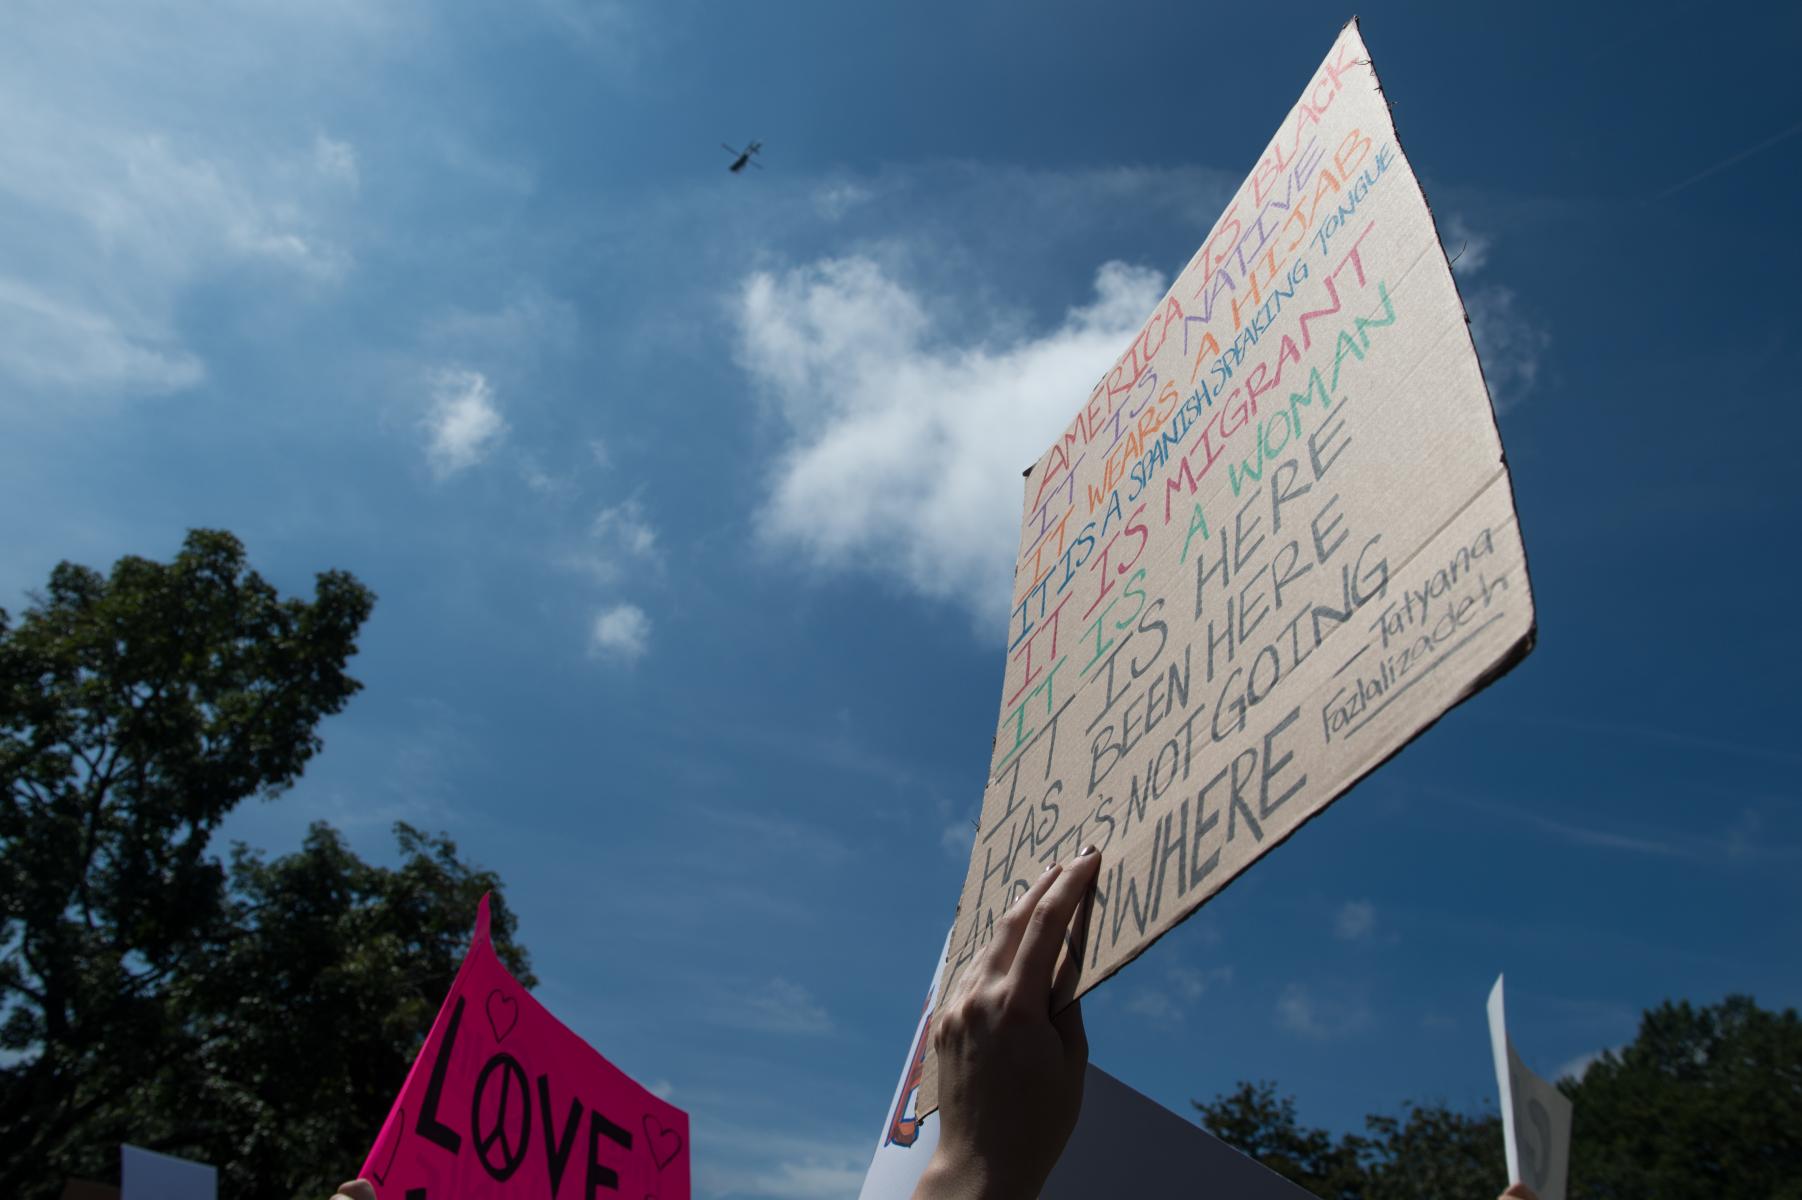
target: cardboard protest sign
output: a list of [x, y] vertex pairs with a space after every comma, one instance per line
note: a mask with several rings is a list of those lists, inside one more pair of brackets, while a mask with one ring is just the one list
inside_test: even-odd
[[121, 1181], [120, 1200], [214, 1200], [217, 1195], [217, 1169], [210, 1165], [148, 1150], [129, 1144], [122, 1144], [120, 1148]]
[[1503, 978], [1499, 975], [1488, 998], [1488, 1020], [1500, 1099], [1509, 1181], [1521, 1181], [1530, 1185], [1541, 1200], [1565, 1200], [1573, 1109], [1570, 1101], [1557, 1087], [1528, 1070], [1516, 1053], [1506, 1031]]
[[379, 1200], [556, 1199], [559, 1195], [584, 1200], [615, 1194], [635, 1200], [688, 1200], [691, 1191], [687, 1115], [640, 1086], [557, 1020], [510, 975], [496, 956], [490, 939], [488, 900], [483, 897], [472, 943], [448, 995], [360, 1174], [374, 1183]]
[[[1536, 624], [1508, 472], [1462, 305], [1418, 182], [1400, 147], [1368, 50], [1349, 24], [1210, 234], [1138, 335], [1027, 474], [998, 732], [950, 954], [952, 981], [992, 937], [995, 920], [1044, 868], [1093, 842], [1107, 855], [1062, 1004], [1107, 978], [1443, 714], [1513, 665], [1531, 648]], [[937, 1092], [929, 1055], [925, 1108]]]
[[[1086, 1072], [1082, 1110], [1077, 1126], [1041, 1194], [1042, 1200], [1087, 1200], [1099, 1196], [1169, 1196], [1189, 1193], [1204, 1179], [1210, 1192], [1240, 1200], [1313, 1200], [1310, 1194], [1178, 1115], [1152, 1101], [1091, 1063]], [[874, 1156], [859, 1194], [859, 1200], [909, 1200], [937, 1144], [938, 1114], [919, 1116], [915, 1110], [925, 1042], [945, 969], [942, 954]]]

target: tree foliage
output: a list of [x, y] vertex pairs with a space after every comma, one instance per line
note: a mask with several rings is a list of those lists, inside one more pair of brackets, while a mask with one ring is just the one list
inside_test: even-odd
[[[74, 1151], [74, 1139], [134, 1075], [162, 1067], [172, 1050], [163, 993], [216, 935], [224, 901], [224, 868], [207, 851], [211, 834], [225, 814], [247, 796], [275, 794], [290, 784], [319, 747], [318, 722], [340, 709], [360, 685], [343, 671], [374, 598], [347, 573], [322, 573], [312, 602], [282, 598], [246, 565], [243, 547], [227, 533], [195, 531], [171, 564], [127, 556], [107, 575], [65, 561], [15, 627], [0, 611], [0, 1021], [0, 1048], [15, 1057], [0, 1076], [0, 1129], [12, 1164], [55, 1162]], [[13, 1181], [15, 1166], [0, 1168], [0, 1188]]]
[[1469, 1115], [1453, 1111], [1442, 1104], [1406, 1105], [1402, 1117], [1375, 1115], [1366, 1117], [1367, 1183], [1360, 1193], [1367, 1200], [1445, 1200], [1466, 1196], [1487, 1200], [1505, 1187], [1507, 1173], [1500, 1118], [1493, 1114]]
[[1617, 1053], [1604, 1054], [1575, 1085], [1564, 1085], [1575, 1107], [1571, 1196], [1585, 1200], [1663, 1200], [1707, 1195], [1802, 1199], [1802, 1021], [1794, 1009], [1775, 1013], [1758, 1007], [1750, 997], [1734, 996], [1713, 1007], [1668, 1002], [1644, 1014], [1637, 1038]]
[[1208, 1131], [1261, 1163], [1326, 1200], [1357, 1200], [1366, 1181], [1365, 1161], [1366, 1148], [1363, 1140], [1352, 1136], [1336, 1140], [1325, 1130], [1305, 1127], [1298, 1120], [1294, 1098], [1278, 1095], [1274, 1082], [1241, 1082], [1235, 1090], [1208, 1103], [1195, 1102], [1202, 1124]]
[[[1802, 1024], [1794, 1010], [1770, 1013], [1745, 996], [1734, 996], [1709, 1008], [1669, 1002], [1645, 1013], [1635, 1041], [1591, 1065], [1581, 1079], [1559, 1083], [1574, 1104], [1569, 1196], [1573, 1200], [1686, 1200], [1706, 1195], [1802, 1200]], [[1462, 1114], [1440, 1105], [1406, 1106], [1401, 1116], [1367, 1116], [1364, 1132], [1339, 1136], [1301, 1124], [1292, 1098], [1279, 1095], [1274, 1085], [1241, 1083], [1235, 1091], [1196, 1105], [1202, 1124], [1217, 1136], [1325, 1200], [1490, 1200], [1507, 1184], [1501, 1120], [1494, 1113]]]
[[232, 863], [228, 928], [201, 966], [170, 989], [169, 1003], [188, 1050], [177, 1067], [162, 1074], [150, 1102], [134, 1116], [139, 1144], [220, 1165], [224, 1194], [311, 1197], [328, 1195], [374, 1138], [468, 947], [478, 901], [491, 892], [491, 932], [500, 957], [528, 988], [534, 983], [496, 876], [461, 863], [453, 843], [398, 824], [400, 862], [392, 869], [362, 862], [331, 827], [315, 823], [300, 851], [270, 860], [239, 845]]
[[[171, 563], [125, 557], [107, 575], [65, 562], [15, 623], [0, 609], [0, 1146], [0, 1195], [55, 1196], [65, 1175], [111, 1178], [122, 1139], [220, 1164], [229, 1195], [309, 1195], [373, 1134], [462, 956], [478, 898], [499, 882], [460, 863], [451, 844], [401, 826], [398, 867], [363, 864], [328, 827], [315, 826], [301, 851], [272, 861], [239, 847], [228, 868], [209, 847], [220, 821], [245, 798], [278, 796], [322, 747], [318, 727], [361, 687], [345, 670], [374, 596], [346, 572], [320, 573], [311, 599], [283, 598], [248, 566], [242, 544], [225, 532], [193, 531]], [[497, 894], [493, 928], [501, 956], [523, 971], [505, 904]]]

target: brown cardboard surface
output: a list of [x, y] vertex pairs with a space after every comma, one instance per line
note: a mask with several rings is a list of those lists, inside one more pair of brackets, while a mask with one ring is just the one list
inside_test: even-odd
[[[1354, 22], [1346, 27], [1218, 223], [1130, 346], [1026, 476], [1021, 540], [995, 749], [947, 963], [947, 989], [993, 936], [994, 921], [1048, 864], [1093, 843], [1106, 854], [1074, 971], [1056, 1006], [1097, 986], [1428, 726], [1523, 657], [1534, 641], [1534, 608], [1501, 445], [1467, 321], [1421, 189], [1400, 146], [1370, 58]], [[919, 1112], [936, 1107], [936, 1062], [928, 1056]]]

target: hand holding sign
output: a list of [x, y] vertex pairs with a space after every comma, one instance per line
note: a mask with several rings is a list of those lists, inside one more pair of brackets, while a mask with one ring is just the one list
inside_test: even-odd
[[[1164, 1108], [1089, 1062], [1081, 1084], [1082, 1112], [1063, 1152], [1040, 1193], [1041, 1200], [1091, 1200], [1098, 1196], [1160, 1197], [1194, 1192], [1196, 1180], [1207, 1180], [1209, 1194], [1241, 1200], [1314, 1200], [1311, 1194], [1211, 1135], [1192, 1121]], [[927, 1164], [937, 1151], [942, 1114], [924, 1117], [912, 1115], [923, 1045], [933, 1024], [944, 968], [942, 949], [926, 1003], [903, 1063], [895, 1092], [858, 1200], [923, 1200], [917, 1191]]]
[[[524, 990], [500, 963], [490, 942], [488, 900], [483, 899], [471, 948], [361, 1172], [380, 1200], [462, 1200], [467, 1197], [555, 1200], [560, 1194], [590, 1200], [606, 1194], [641, 1200], [688, 1200], [690, 1193], [687, 1115], [641, 1087], [565, 1027]], [[339, 1194], [357, 1198], [349, 1183]]]
[[1078, 1121], [1088, 1049], [1079, 1003], [1052, 1014], [1053, 982], [1069, 938], [1072, 921], [1096, 880], [1101, 857], [1091, 846], [1066, 866], [1053, 863], [1001, 919], [994, 939], [935, 1016], [933, 1033], [943, 1072], [941, 1128], [934, 1158], [915, 1197], [965, 1196], [972, 1181], [988, 1180], [982, 1195], [1037, 1197]]

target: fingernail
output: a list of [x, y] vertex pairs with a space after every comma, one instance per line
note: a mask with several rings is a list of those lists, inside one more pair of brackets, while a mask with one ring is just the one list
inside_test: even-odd
[[1097, 848], [1092, 843], [1080, 851], [1076, 857], [1081, 858], [1098, 853]]
[[1054, 861], [1047, 864], [1042, 874], [1049, 874], [1058, 868], [1059, 864]]

